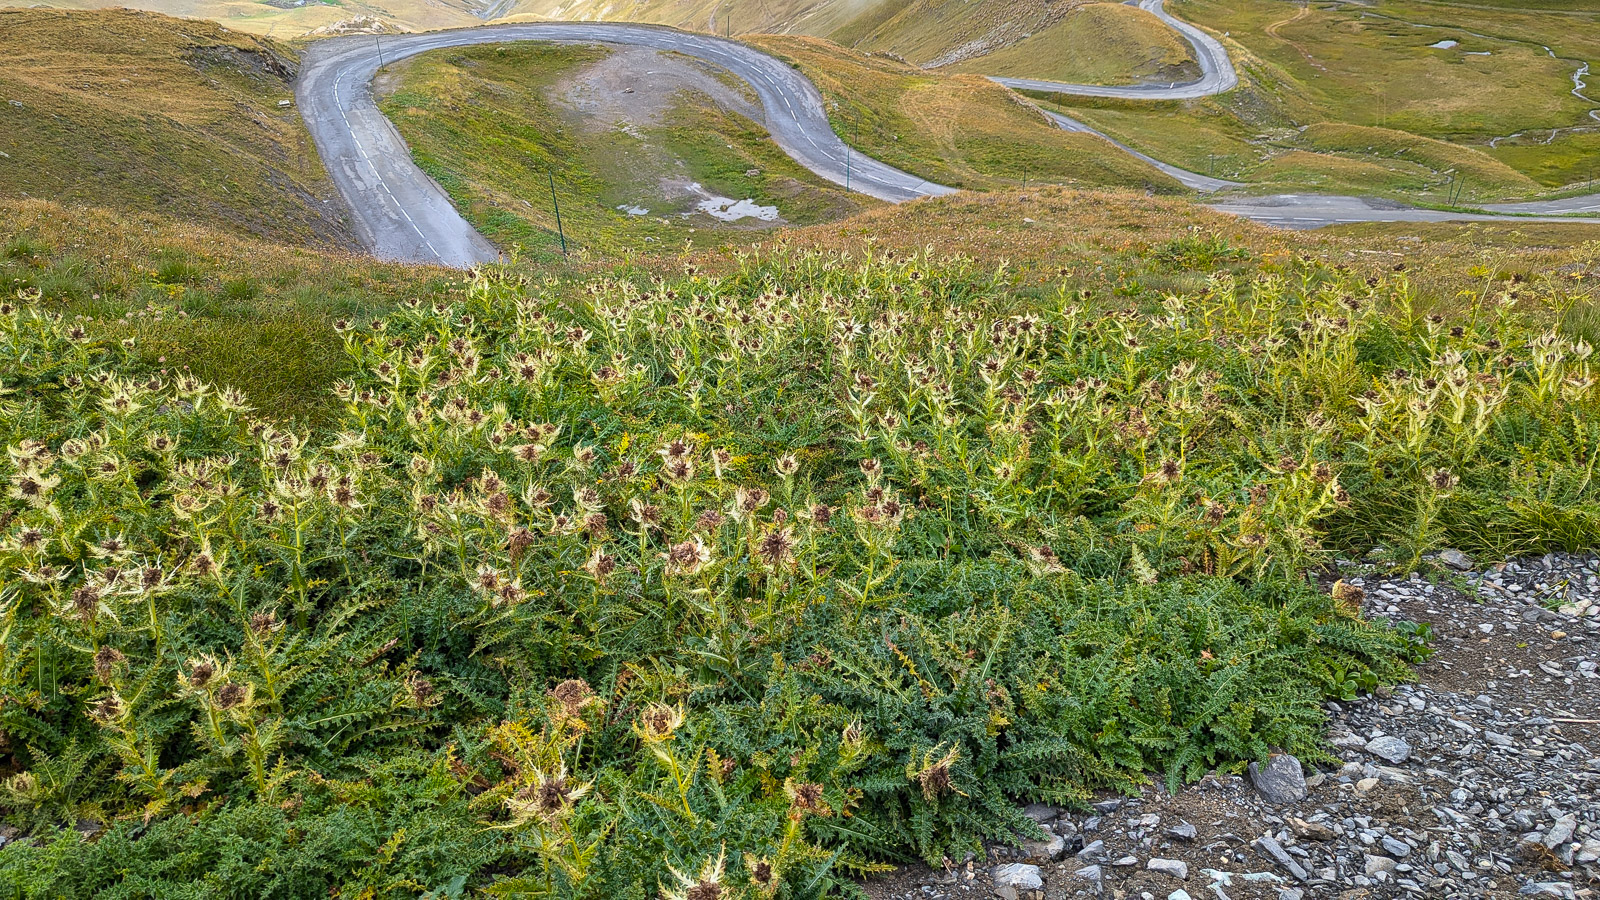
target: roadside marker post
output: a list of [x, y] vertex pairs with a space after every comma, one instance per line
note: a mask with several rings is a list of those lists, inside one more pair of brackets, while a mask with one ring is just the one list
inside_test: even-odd
[[565, 240], [560, 211], [553, 178], [553, 171], [548, 171], [549, 183], [550, 190], [560, 241], [561, 249], [564, 259], [568, 252]]

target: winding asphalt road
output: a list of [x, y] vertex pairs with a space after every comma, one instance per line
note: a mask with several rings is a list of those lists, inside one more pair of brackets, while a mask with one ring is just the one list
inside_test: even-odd
[[1201, 70], [1200, 78], [1189, 82], [1176, 82], [1163, 86], [1159, 83], [1123, 86], [1086, 85], [1047, 80], [992, 77], [994, 81], [1014, 89], [1063, 93], [1083, 96], [1128, 99], [1161, 100], [1194, 99], [1227, 92], [1238, 85], [1238, 76], [1225, 47], [1204, 31], [1167, 13], [1164, 9], [1164, 0], [1139, 0], [1137, 6], [1155, 16], [1182, 36], [1191, 46]]
[[753, 48], [720, 38], [646, 25], [610, 23], [534, 23], [497, 25], [378, 38], [367, 36], [328, 39], [312, 44], [305, 53], [296, 90], [297, 103], [332, 178], [350, 206], [361, 238], [378, 258], [464, 267], [498, 258], [499, 252], [459, 215], [443, 190], [414, 164], [402, 137], [374, 103], [370, 84], [380, 65], [431, 50], [471, 44], [538, 41], [627, 44], [686, 54], [723, 67], [747, 82], [760, 98], [770, 136], [792, 158], [819, 176], [891, 203], [955, 190], [906, 173], [850, 149], [832, 132], [820, 93], [799, 71]]
[[[402, 138], [372, 100], [371, 81], [382, 64], [430, 50], [473, 44], [532, 41], [628, 44], [681, 53], [721, 66], [747, 82], [758, 95], [772, 139], [792, 158], [821, 177], [891, 203], [955, 190], [894, 168], [848, 148], [831, 129], [821, 96], [812, 83], [795, 69], [751, 47], [724, 39], [655, 26], [621, 23], [530, 23], [497, 25], [387, 37], [359, 36], [314, 42], [305, 53], [296, 92], [299, 107], [332, 178], [350, 206], [360, 236], [376, 257], [464, 268], [498, 258], [500, 252], [460, 216], [443, 190], [414, 164]], [[1520, 219], [1419, 209], [1373, 199], [1307, 194], [1230, 198], [1211, 207], [1284, 228], [1313, 228], [1345, 222], [1470, 220], [1600, 222], [1600, 218], [1575, 218], [1571, 215], [1600, 211], [1600, 195], [1487, 207], [1489, 212], [1520, 215]], [[1138, 4], [1178, 31], [1193, 47], [1202, 75], [1193, 82], [1115, 87], [1027, 79], [995, 78], [998, 83], [1017, 89], [1130, 99], [1190, 99], [1224, 92], [1239, 81], [1226, 49], [1207, 33], [1164, 12], [1163, 0], [1139, 0]], [[1068, 116], [1048, 110], [1045, 114], [1066, 130], [1096, 135], [1196, 190], [1214, 192], [1247, 186], [1195, 173], [1158, 161]]]

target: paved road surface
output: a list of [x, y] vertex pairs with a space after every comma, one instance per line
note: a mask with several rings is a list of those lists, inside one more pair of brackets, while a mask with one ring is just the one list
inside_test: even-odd
[[1041, 110], [1063, 130], [1094, 135], [1108, 142], [1127, 153], [1151, 165], [1179, 181], [1189, 188], [1205, 192], [1214, 192], [1247, 186], [1242, 183], [1220, 179], [1192, 172], [1157, 160], [1103, 133], [1076, 119], [1051, 110]]
[[[722, 66], [750, 84], [761, 101], [769, 134], [788, 155], [820, 176], [878, 198], [896, 202], [954, 191], [850, 150], [832, 131], [818, 90], [797, 70], [748, 46], [715, 37], [653, 26], [617, 23], [530, 23], [497, 25], [397, 36], [357, 36], [316, 41], [305, 53], [296, 92], [298, 104], [331, 176], [350, 206], [362, 240], [380, 258], [464, 267], [498, 258], [498, 251], [459, 215], [442, 189], [414, 164], [400, 135], [374, 104], [370, 84], [380, 64], [430, 50], [463, 45], [527, 40], [627, 44], [683, 53]], [[1344, 222], [1494, 220], [1494, 216], [1438, 212], [1365, 198], [1284, 194], [1276, 197], [1235, 198], [1212, 204], [1212, 208], [1281, 227], [1312, 228]], [[1100, 96], [1152, 99], [1199, 97], [1231, 89], [1238, 79], [1225, 48], [1207, 34], [1166, 14], [1160, 0], [1140, 0], [1140, 4], [1180, 32], [1194, 46], [1203, 76], [1191, 83], [1166, 86], [1103, 87], [1016, 79], [995, 79], [1013, 87]], [[1096, 135], [1197, 190], [1212, 192], [1247, 186], [1164, 164], [1063, 114], [1046, 113], [1064, 129]], [[1566, 200], [1496, 205], [1490, 211], [1540, 216], [1521, 221], [1575, 221], [1560, 214], [1600, 212], [1600, 194]]]
[[1223, 93], [1234, 88], [1238, 83], [1237, 73], [1226, 50], [1221, 43], [1200, 29], [1165, 12], [1162, 0], [1140, 0], [1137, 5], [1150, 12], [1181, 35], [1191, 46], [1201, 70], [1201, 77], [1191, 82], [1121, 86], [1086, 85], [1046, 80], [997, 77], [991, 79], [1014, 89], [1064, 93], [1082, 96], [1153, 100], [1192, 99]]
[[[1600, 224], [1600, 218], [1562, 216], [1566, 205], [1577, 201], [1551, 201], [1544, 203], [1510, 204], [1520, 209], [1506, 211], [1524, 213], [1517, 217], [1451, 212], [1410, 207], [1396, 202], [1362, 197], [1302, 194], [1230, 198], [1209, 205], [1212, 209], [1244, 217], [1266, 224], [1289, 229], [1312, 229], [1330, 225], [1361, 222], [1440, 222], [1489, 221], [1513, 225], [1519, 222], [1574, 222]], [[1600, 202], [1600, 197], [1589, 197], [1589, 204]]]
[[330, 174], [350, 206], [363, 241], [380, 258], [463, 267], [498, 258], [498, 251], [459, 215], [444, 192], [412, 162], [407, 147], [392, 124], [375, 106], [369, 84], [381, 64], [429, 50], [471, 44], [528, 41], [621, 43], [683, 53], [722, 66], [752, 85], [765, 111], [765, 123], [775, 142], [790, 156], [816, 174], [874, 197], [895, 202], [954, 191], [852, 151], [832, 132], [818, 90], [795, 69], [752, 48], [723, 39], [652, 26], [608, 23], [532, 23], [499, 25], [397, 36], [336, 38], [315, 42], [305, 53], [296, 90], [298, 104]]

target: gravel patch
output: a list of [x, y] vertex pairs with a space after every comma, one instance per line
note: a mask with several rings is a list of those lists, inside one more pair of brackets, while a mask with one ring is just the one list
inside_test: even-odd
[[1418, 668], [1418, 682], [1346, 702], [1328, 702], [1331, 761], [1300, 760], [1281, 754], [1241, 775], [1213, 774], [1173, 795], [1153, 784], [1140, 797], [1107, 797], [1087, 810], [1059, 810], [1035, 804], [1025, 811], [1052, 839], [988, 848], [988, 858], [949, 863], [942, 871], [913, 866], [864, 885], [874, 900], [944, 900], [995, 895], [997, 865], [1036, 867], [1044, 898], [1123, 898], [1127, 900], [1306, 900], [1310, 898], [1600, 898], [1600, 602], [1600, 557], [1556, 554], [1480, 569], [1464, 554], [1448, 552], [1429, 562], [1435, 577], [1366, 575], [1352, 563], [1340, 570], [1346, 582], [1364, 590], [1366, 613], [1430, 624], [1436, 654]]

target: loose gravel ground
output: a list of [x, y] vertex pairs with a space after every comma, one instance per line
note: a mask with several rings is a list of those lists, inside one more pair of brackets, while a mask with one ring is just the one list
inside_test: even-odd
[[1282, 756], [1245, 775], [1213, 775], [1172, 795], [1155, 785], [1133, 798], [1108, 797], [1085, 812], [1028, 807], [1053, 839], [991, 848], [989, 858], [951, 865], [943, 871], [911, 867], [865, 886], [875, 900], [944, 900], [995, 895], [1011, 900], [1093, 897], [1157, 900], [1600, 897], [1600, 557], [1557, 554], [1476, 570], [1466, 556], [1447, 551], [1429, 562], [1432, 578], [1375, 576], [1350, 563], [1341, 568], [1344, 580], [1364, 590], [1367, 614], [1430, 624], [1436, 653], [1417, 669], [1418, 682], [1349, 701], [1328, 703], [1330, 751], [1342, 762], [1313, 764]]

